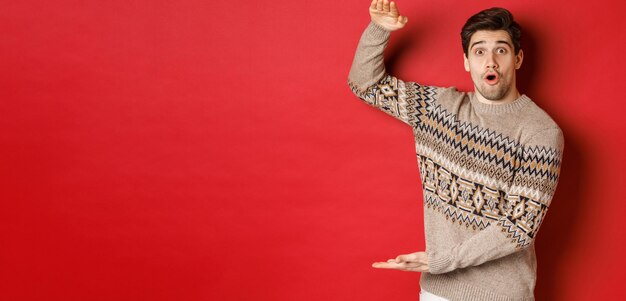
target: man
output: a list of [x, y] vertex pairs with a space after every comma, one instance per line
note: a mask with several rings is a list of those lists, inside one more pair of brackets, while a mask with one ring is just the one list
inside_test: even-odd
[[520, 48], [520, 28], [507, 10], [499, 8], [487, 9], [469, 18], [461, 31], [465, 70], [469, 72], [474, 84], [474, 92], [461, 92], [453, 88], [434, 87], [401, 80], [385, 72], [383, 53], [391, 32], [403, 28], [409, 20], [400, 14], [395, 3], [387, 0], [373, 0], [369, 9], [371, 20], [360, 40], [348, 79], [351, 90], [361, 99], [412, 127], [424, 196], [424, 215], [426, 250], [375, 263], [372, 267], [420, 272], [421, 300], [533, 300], [536, 280], [536, 263], [534, 240], [550, 204], [558, 182], [563, 149], [563, 135], [557, 124], [527, 96], [519, 93], [516, 87], [516, 70], [522, 66], [523, 52]]

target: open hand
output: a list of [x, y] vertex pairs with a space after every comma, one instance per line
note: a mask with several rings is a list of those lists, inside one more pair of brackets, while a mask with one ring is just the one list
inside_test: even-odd
[[370, 15], [373, 22], [390, 31], [394, 31], [401, 28], [405, 26], [408, 21], [408, 17], [400, 15], [397, 7], [394, 1], [389, 2], [389, 0], [373, 0], [369, 9]]
[[414, 253], [398, 256], [394, 259], [390, 259], [385, 262], [376, 262], [371, 265], [375, 268], [389, 269], [393, 269], [406, 271], [419, 272], [429, 272], [428, 259], [426, 252], [418, 252]]

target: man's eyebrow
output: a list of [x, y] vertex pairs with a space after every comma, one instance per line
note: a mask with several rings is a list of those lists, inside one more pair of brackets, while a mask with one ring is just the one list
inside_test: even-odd
[[470, 49], [472, 49], [475, 45], [483, 43], [485, 43], [485, 41], [478, 41], [476, 42], [475, 42], [470, 45]]
[[[503, 40], [500, 40], [496, 41], [496, 44], [505, 44], [509, 46], [510, 47], [512, 47], [512, 45], [509, 41]], [[483, 40], [480, 41], [478, 41], [471, 44], [470, 49], [472, 49], [475, 45], [479, 44], [483, 44], [487, 42]]]
[[505, 44], [509, 46], [510, 47], [512, 47], [511, 43], [509, 41], [503, 40], [499, 40], [495, 43], [500, 44]]
[[[511, 42], [504, 40], [499, 40], [495, 42], [497, 43], [495, 44], [505, 44], [510, 47], [511, 47], [512, 49], [513, 45], [511, 45]], [[473, 47], [479, 44], [484, 44], [487, 42], [483, 41], [477, 41], [473, 43], [470, 45], [470, 49], [475, 48]]]

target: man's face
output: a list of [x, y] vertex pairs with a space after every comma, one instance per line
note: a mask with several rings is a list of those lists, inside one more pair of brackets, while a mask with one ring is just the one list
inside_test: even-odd
[[523, 53], [521, 49], [517, 55], [515, 55], [513, 44], [509, 35], [506, 31], [502, 30], [490, 31], [492, 30], [479, 30], [472, 35], [470, 40], [468, 54], [464, 58], [465, 71], [470, 72], [476, 91], [488, 100], [495, 101], [506, 99], [515, 98], [517, 92], [515, 84], [515, 70], [520, 68], [523, 58]]

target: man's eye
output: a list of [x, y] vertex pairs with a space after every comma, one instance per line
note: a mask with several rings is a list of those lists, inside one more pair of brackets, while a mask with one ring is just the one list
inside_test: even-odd
[[506, 53], [506, 49], [502, 48], [499, 48], [497, 51], [498, 54], [504, 54]]
[[481, 55], [485, 52], [483, 50], [479, 49], [480, 50], [476, 50], [475, 53], [477, 55]]

